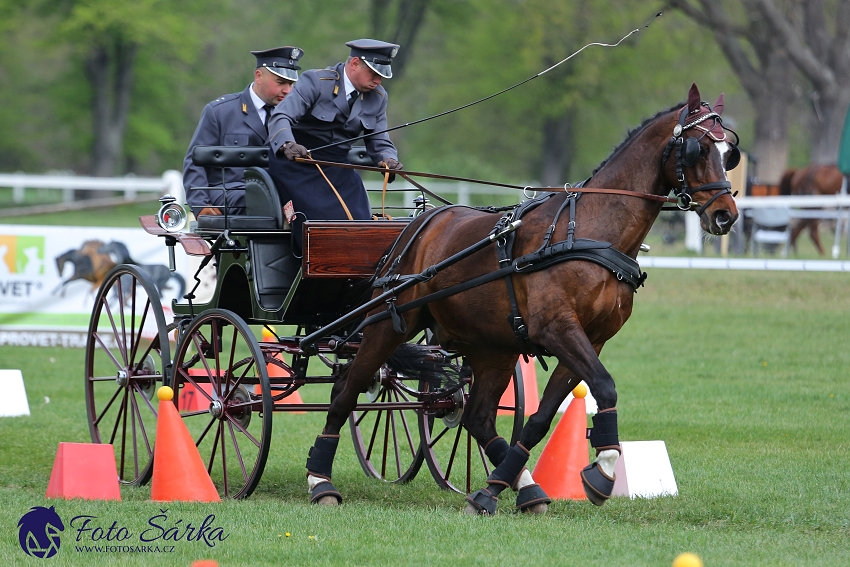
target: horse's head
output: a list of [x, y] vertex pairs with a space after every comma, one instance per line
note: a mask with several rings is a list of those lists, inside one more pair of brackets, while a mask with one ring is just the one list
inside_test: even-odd
[[718, 235], [727, 234], [738, 217], [738, 211], [725, 173], [738, 165], [740, 154], [737, 145], [737, 135], [734, 143], [727, 135], [720, 116], [723, 110], [723, 93], [719, 96], [713, 106], [701, 101], [697, 87], [694, 83], [689, 92], [687, 104], [678, 111], [673, 113], [676, 122], [672, 124], [671, 136], [663, 153], [661, 167], [679, 200], [682, 209], [695, 208], [704, 231]]

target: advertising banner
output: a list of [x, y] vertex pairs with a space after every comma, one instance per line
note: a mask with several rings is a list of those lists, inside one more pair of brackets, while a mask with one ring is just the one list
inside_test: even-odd
[[190, 261], [178, 244], [176, 248], [177, 271], [168, 271], [168, 252], [163, 239], [149, 234], [139, 228], [68, 227], [0, 224], [0, 345], [13, 344], [17, 345], [82, 347], [97, 292], [106, 274], [117, 264], [130, 263], [138, 265], [151, 279], [158, 291], [168, 320], [171, 312], [171, 300], [182, 296], [186, 291], [187, 282], [194, 283], [190, 273]]

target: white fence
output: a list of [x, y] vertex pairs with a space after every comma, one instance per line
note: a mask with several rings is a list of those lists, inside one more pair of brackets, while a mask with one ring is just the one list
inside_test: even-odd
[[[840, 254], [841, 237], [850, 222], [850, 195], [846, 194], [837, 195], [803, 196], [736, 197], [736, 204], [741, 214], [734, 230], [739, 230], [743, 225], [743, 220], [749, 210], [760, 208], [788, 207], [791, 218], [806, 218], [829, 219], [837, 220], [835, 239], [832, 249], [832, 258], [837, 259]], [[686, 248], [702, 253], [703, 236], [698, 217], [693, 214], [686, 214], [685, 218], [686, 228]], [[850, 254], [850, 236], [848, 236], [848, 254]]]
[[181, 172], [173, 170], [166, 170], [161, 177], [138, 177], [132, 176], [107, 178], [103, 177], [91, 177], [68, 175], [41, 175], [20, 173], [4, 174], [0, 173], [0, 187], [11, 187], [13, 191], [13, 199], [15, 203], [23, 203], [26, 189], [58, 189], [63, 191], [63, 201], [70, 204], [74, 199], [74, 191], [78, 190], [97, 191], [123, 192], [126, 200], [135, 200], [138, 192], [153, 192], [160, 195], [170, 194], [176, 197], [180, 203], [185, 201]]

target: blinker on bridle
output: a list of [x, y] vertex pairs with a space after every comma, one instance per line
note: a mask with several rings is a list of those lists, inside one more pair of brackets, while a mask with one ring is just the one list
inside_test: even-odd
[[684, 136], [685, 131], [713, 118], [715, 123], [719, 122], [722, 128], [735, 134], [736, 143], [728, 142], [732, 148], [724, 165], [726, 172], [733, 169], [740, 163], [740, 151], [738, 147], [738, 136], [733, 130], [723, 127], [720, 115], [714, 112], [708, 103], [702, 101], [702, 106], [708, 107], [709, 112], [690, 123], [686, 123], [688, 114], [686, 105], [682, 110], [677, 124], [674, 128], [673, 133], [663, 153], [661, 161], [661, 168], [663, 169], [674, 147], [676, 148], [676, 175], [681, 187], [673, 190], [678, 200], [677, 205], [680, 210], [690, 210], [694, 194], [701, 191], [720, 190], [697, 210], [697, 214], [701, 215], [714, 200], [726, 194], [731, 194], [731, 184], [728, 180], [708, 183], [693, 188], [689, 187], [685, 178], [683, 168], [695, 166], [701, 154], [700, 140], [712, 129], [705, 130], [704, 134], [698, 138]]

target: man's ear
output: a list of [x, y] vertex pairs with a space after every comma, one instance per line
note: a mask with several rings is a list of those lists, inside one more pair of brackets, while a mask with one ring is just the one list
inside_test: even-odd
[[261, 80], [262, 76], [262, 68], [259, 67], [255, 69], [254, 77], [255, 75], [255, 82], [259, 82]]

